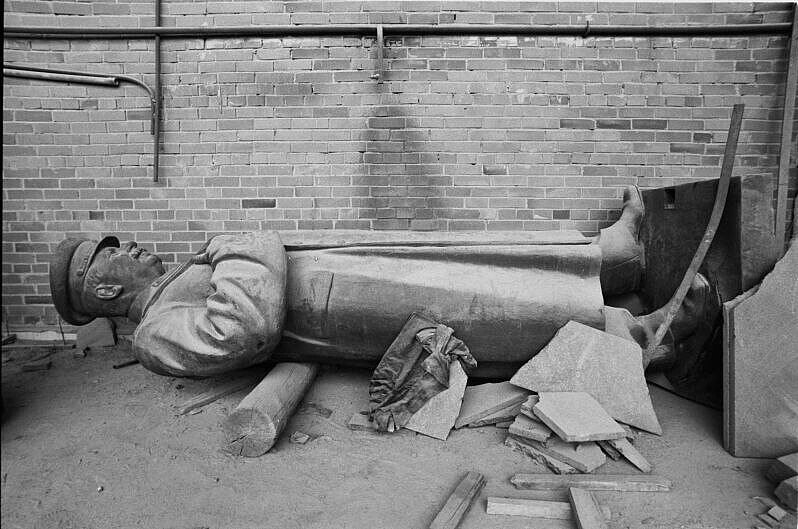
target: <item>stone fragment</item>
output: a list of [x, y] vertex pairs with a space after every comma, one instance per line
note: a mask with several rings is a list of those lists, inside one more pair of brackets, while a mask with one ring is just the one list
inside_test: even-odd
[[798, 400], [798, 306], [798, 244], [794, 238], [788, 251], [764, 279], [756, 292], [747, 292], [724, 304], [723, 367], [724, 446], [733, 455], [739, 457], [776, 457], [798, 451], [798, 408], [795, 404]]
[[553, 436], [544, 442], [534, 441], [530, 440], [529, 444], [541, 452], [549, 456], [557, 459], [573, 467], [582, 472], [587, 473], [591, 472], [606, 462], [606, 456], [595, 442], [591, 442], [573, 443], [565, 442], [557, 437]]
[[509, 433], [519, 437], [539, 441], [546, 441], [552, 434], [551, 429], [541, 422], [533, 420], [523, 414], [519, 414], [509, 428]]
[[784, 480], [778, 485], [774, 492], [777, 497], [790, 509], [794, 511], [798, 508], [798, 476], [794, 476]]
[[460, 428], [479, 420], [494, 413], [525, 401], [530, 393], [507, 382], [501, 383], [490, 383], [467, 387], [463, 399], [460, 414], [455, 423], [455, 428]]
[[468, 378], [459, 361], [454, 361], [450, 364], [449, 373], [449, 387], [433, 397], [420, 409], [414, 414], [403, 427], [437, 439], [446, 440], [459, 414]]
[[88, 348], [92, 349], [96, 349], [104, 347], [110, 347], [116, 345], [115, 332], [115, 328], [113, 322], [107, 318], [97, 318], [87, 324], [79, 327], [76, 334], [76, 350], [83, 351]]
[[631, 463], [640, 470], [645, 473], [651, 472], [652, 466], [626, 438], [611, 440], [605, 441], [614, 448], [621, 454]]
[[564, 441], [571, 442], [581, 442], [622, 438], [626, 435], [625, 431], [618, 423], [614, 421], [592, 396], [583, 392], [547, 392], [539, 394], [539, 401], [533, 408], [535, 414]]
[[559, 330], [543, 350], [525, 364], [509, 381], [513, 384], [535, 392], [578, 391], [590, 393], [607, 411], [614, 418], [625, 423], [656, 434], [661, 434], [662, 430], [653, 408], [643, 372], [642, 351], [637, 344], [572, 320]]
[[469, 427], [479, 427], [489, 425], [494, 425], [505, 422], [512, 422], [520, 411], [520, 407], [519, 403], [484, 417], [467, 425]]
[[509, 435], [505, 440], [505, 445], [528, 456], [537, 462], [544, 465], [556, 474], [574, 474], [579, 472], [576, 468], [544, 453], [530, 443], [535, 442]]
[[769, 481], [776, 483], [778, 483], [792, 476], [798, 475], [798, 452], [790, 454], [787, 454], [776, 459], [776, 460], [770, 467], [767, 472], [766, 476]]
[[597, 441], [597, 443], [604, 453], [608, 456], [615, 461], [619, 460], [623, 457], [619, 451], [615, 449], [609, 441], [603, 440], [605, 441]]

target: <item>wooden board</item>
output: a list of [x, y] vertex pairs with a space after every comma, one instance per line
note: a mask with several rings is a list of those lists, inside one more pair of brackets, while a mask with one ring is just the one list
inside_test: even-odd
[[249, 374], [225, 382], [215, 386], [187, 400], [175, 408], [178, 415], [184, 415], [194, 410], [207, 405], [223, 397], [244, 389], [252, 388], [263, 377], [263, 373], [257, 374]]
[[467, 387], [463, 399], [460, 414], [455, 423], [455, 428], [460, 428], [472, 423], [501, 410], [523, 402], [527, 399], [530, 392], [513, 385], [508, 382], [490, 383]]
[[626, 432], [618, 423], [614, 421], [592, 396], [583, 392], [540, 392], [539, 401], [533, 408], [535, 414], [565, 442], [581, 442], [612, 439], [625, 437]]
[[605, 516], [592, 492], [588, 490], [579, 488], [569, 488], [569, 496], [571, 507], [579, 529], [608, 529]]
[[[528, 499], [502, 498], [500, 497], [488, 497], [487, 502], [487, 513], [504, 515], [551, 519], [570, 520], [574, 520], [573, 510], [568, 502], [551, 501]], [[608, 509], [602, 509], [602, 514], [608, 519], [610, 514]]]
[[627, 475], [586, 475], [582, 474], [563, 476], [553, 476], [549, 474], [525, 474], [521, 473], [511, 477], [510, 481], [517, 489], [534, 490], [566, 490], [571, 487], [576, 487], [590, 490], [607, 491], [640, 492], [669, 492], [673, 485], [671, 481], [655, 476]]
[[473, 502], [485, 485], [486, 481], [483, 475], [473, 471], [466, 474], [449, 497], [444, 505], [430, 524], [429, 529], [455, 529], [464, 517], [470, 508]]

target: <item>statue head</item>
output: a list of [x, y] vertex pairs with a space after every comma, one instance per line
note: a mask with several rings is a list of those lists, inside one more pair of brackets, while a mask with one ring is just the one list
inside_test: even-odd
[[98, 317], [125, 316], [136, 297], [156, 279], [165, 273], [163, 265], [158, 257], [137, 246], [135, 242], [128, 242], [121, 247], [117, 237], [109, 236], [99, 241], [83, 239], [66, 239], [59, 244], [50, 266], [50, 277], [51, 293], [55, 307], [64, 320], [74, 325], [83, 325]]

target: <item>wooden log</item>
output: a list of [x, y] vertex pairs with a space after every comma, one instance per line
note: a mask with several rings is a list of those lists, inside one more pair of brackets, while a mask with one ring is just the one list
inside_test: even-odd
[[234, 454], [249, 457], [256, 457], [264, 454], [273, 446], [290, 417], [314, 379], [319, 365], [308, 363], [281, 363], [276, 365], [264, 379], [241, 402], [223, 423], [223, 431], [226, 438], [226, 450]]
[[516, 488], [530, 490], [566, 490], [571, 487], [575, 487], [590, 490], [600, 490], [634, 492], [669, 492], [672, 487], [672, 482], [655, 476], [627, 475], [571, 475], [553, 476], [549, 474], [516, 474], [509, 480]]
[[[538, 518], [570, 520], [574, 519], [573, 510], [568, 502], [522, 499], [492, 497], [488, 497], [487, 502], [487, 513]], [[610, 514], [608, 509], [602, 508], [602, 515], [609, 519]]]
[[579, 529], [608, 529], [604, 514], [601, 512], [600, 507], [593, 493], [588, 490], [577, 488], [569, 488], [569, 497], [574, 518], [575, 518]]
[[228, 381], [220, 385], [211, 388], [187, 400], [177, 407], [177, 415], [184, 415], [196, 409], [207, 405], [223, 397], [244, 389], [249, 388], [256, 384], [258, 380], [263, 377], [261, 373], [256, 375], [250, 375]]
[[484, 486], [486, 481], [483, 475], [473, 471], [467, 473], [449, 497], [444, 505], [428, 527], [431, 529], [455, 529], [466, 514], [470, 508], [473, 502]]

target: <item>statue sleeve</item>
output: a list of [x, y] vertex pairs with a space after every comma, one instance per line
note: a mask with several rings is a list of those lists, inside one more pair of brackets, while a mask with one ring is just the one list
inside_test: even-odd
[[[230, 371], [264, 361], [280, 340], [285, 317], [285, 301], [287, 258], [278, 234], [273, 232], [255, 232], [243, 235], [221, 235], [212, 239], [207, 248], [207, 260], [212, 270], [204, 304], [179, 299], [155, 304], [150, 308], [136, 331], [135, 342], [136, 355], [145, 367], [157, 373], [180, 376], [206, 376]], [[180, 288], [176, 281], [170, 288]]]

